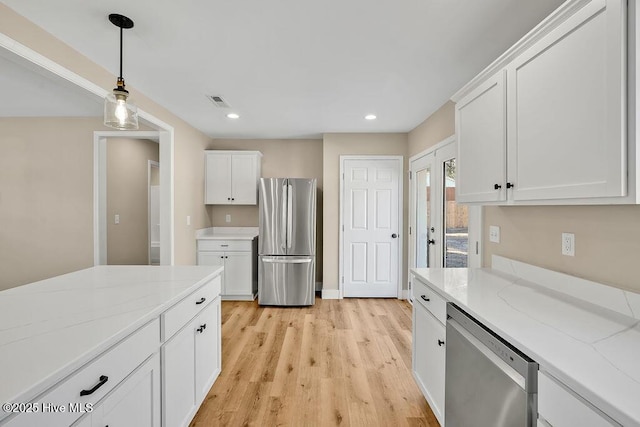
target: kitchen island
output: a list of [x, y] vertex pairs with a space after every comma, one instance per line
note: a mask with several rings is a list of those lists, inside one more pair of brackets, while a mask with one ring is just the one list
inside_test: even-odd
[[[190, 421], [220, 371], [220, 267], [172, 266], [98, 266], [0, 292], [0, 402], [3, 406], [0, 416], [0, 425], [17, 426], [30, 425], [66, 426], [78, 421], [80, 425], [94, 425], [120, 419], [135, 419], [138, 425], [185, 425]], [[184, 396], [179, 399], [169, 399], [179, 393]], [[187, 393], [185, 387], [190, 387], [194, 393]]]

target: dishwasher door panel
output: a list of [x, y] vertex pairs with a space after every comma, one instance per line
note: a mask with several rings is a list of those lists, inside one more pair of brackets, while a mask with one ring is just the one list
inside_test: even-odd
[[446, 427], [533, 427], [535, 422], [527, 413], [530, 408], [530, 397], [519, 383], [517, 371], [507, 372], [496, 361], [497, 357], [492, 357], [489, 350], [484, 351], [478, 348], [479, 341], [475, 342], [473, 337], [453, 322], [448, 322], [446, 328], [447, 346], [446, 357], [445, 418]]

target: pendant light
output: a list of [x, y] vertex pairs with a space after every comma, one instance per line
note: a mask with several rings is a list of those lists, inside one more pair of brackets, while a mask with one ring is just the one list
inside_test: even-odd
[[137, 108], [133, 102], [129, 99], [129, 93], [125, 88], [125, 82], [122, 76], [123, 40], [123, 29], [128, 29], [133, 28], [134, 24], [132, 20], [125, 16], [118, 14], [110, 14], [109, 19], [111, 23], [120, 28], [120, 73], [117, 82], [117, 87], [109, 94], [105, 97], [104, 106], [104, 125], [113, 128], [124, 130], [138, 130], [138, 121]]

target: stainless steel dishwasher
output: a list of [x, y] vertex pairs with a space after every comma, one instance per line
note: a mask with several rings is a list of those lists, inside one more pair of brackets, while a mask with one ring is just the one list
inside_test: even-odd
[[535, 427], [537, 418], [537, 378], [538, 364], [452, 303], [448, 303], [446, 333], [445, 420], [445, 427]]

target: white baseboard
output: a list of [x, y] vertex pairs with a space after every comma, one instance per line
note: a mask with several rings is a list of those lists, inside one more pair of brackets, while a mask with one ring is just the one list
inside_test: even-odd
[[341, 299], [340, 295], [340, 291], [337, 289], [323, 289], [322, 292], [322, 299]]

